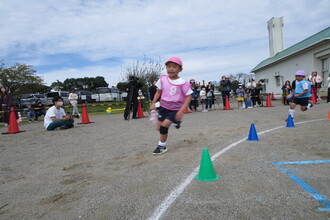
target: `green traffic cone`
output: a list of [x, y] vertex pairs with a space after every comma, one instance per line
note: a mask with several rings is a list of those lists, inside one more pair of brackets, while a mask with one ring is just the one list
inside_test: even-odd
[[198, 180], [203, 181], [215, 181], [219, 179], [220, 177], [215, 173], [213, 165], [209, 154], [208, 149], [204, 148], [203, 151], [201, 160], [199, 173], [197, 174], [195, 178]]

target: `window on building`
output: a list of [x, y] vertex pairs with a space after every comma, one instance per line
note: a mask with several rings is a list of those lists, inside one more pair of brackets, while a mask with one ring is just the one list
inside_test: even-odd
[[275, 77], [276, 85], [277, 87], [281, 87], [281, 77], [282, 76], [278, 75], [276, 76]]
[[[327, 79], [328, 75], [329, 77], [330, 69], [330, 57], [323, 59], [322, 60], [322, 70], [321, 77], [324, 79]], [[326, 80], [323, 80], [322, 85], [323, 86], [325, 86], [327, 82]]]

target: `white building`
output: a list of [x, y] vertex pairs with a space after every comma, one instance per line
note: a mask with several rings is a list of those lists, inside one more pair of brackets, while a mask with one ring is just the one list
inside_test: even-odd
[[270, 47], [270, 51], [276, 52], [269, 58], [264, 60], [251, 70], [256, 76], [256, 82], [260, 79], [265, 79], [265, 88], [267, 93], [281, 94], [281, 90], [282, 86], [286, 80], [293, 81], [294, 79], [294, 73], [298, 70], [304, 70], [308, 76], [312, 71], [316, 70], [323, 79], [322, 87], [320, 91], [320, 96], [327, 96], [327, 85], [326, 80], [329, 75], [330, 65], [330, 27], [323, 30], [292, 46], [284, 50], [280, 51], [279, 50], [283, 44], [283, 37], [282, 30], [278, 33], [272, 33], [278, 31], [279, 27], [282, 29], [283, 23], [283, 19], [271, 19], [268, 23]]

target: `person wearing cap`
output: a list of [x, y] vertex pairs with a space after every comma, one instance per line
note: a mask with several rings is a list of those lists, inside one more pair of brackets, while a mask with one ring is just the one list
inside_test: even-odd
[[48, 109], [44, 118], [44, 126], [46, 130], [53, 130], [59, 127], [61, 128], [59, 129], [66, 129], [74, 127], [74, 123], [73, 116], [69, 114], [70, 115], [67, 115], [62, 107], [63, 105], [63, 99], [59, 96], [55, 96], [52, 100], [52, 101], [54, 105]]
[[313, 71], [311, 75], [308, 77], [308, 81], [311, 82], [312, 94], [314, 93], [315, 96], [317, 100], [321, 100], [319, 96], [319, 89], [321, 88], [322, 82], [323, 80], [321, 76], [317, 74], [317, 71]]
[[292, 116], [292, 120], [294, 118], [294, 114], [296, 105], [300, 105], [301, 107], [301, 111], [305, 111], [314, 106], [313, 105], [312, 102], [308, 99], [312, 96], [311, 93], [311, 85], [308, 81], [304, 79], [305, 77], [305, 73], [303, 70], [299, 70], [295, 73], [296, 85], [292, 102], [290, 104], [289, 114]]
[[168, 137], [168, 130], [172, 123], [177, 124], [176, 128], [180, 128], [180, 123], [182, 119], [185, 110], [189, 104], [192, 98], [191, 96], [192, 92], [189, 82], [185, 81], [183, 78], [179, 77], [179, 73], [183, 70], [183, 65], [181, 59], [177, 57], [171, 57], [165, 62], [166, 67], [167, 75], [162, 75], [158, 81], [156, 82], [157, 90], [151, 105], [150, 110], [156, 110], [155, 103], [160, 99], [160, 106], [158, 112], [158, 120], [157, 129], [160, 133], [160, 139], [158, 144], [156, 148], [153, 152], [153, 155], [159, 155], [167, 152], [166, 142]]

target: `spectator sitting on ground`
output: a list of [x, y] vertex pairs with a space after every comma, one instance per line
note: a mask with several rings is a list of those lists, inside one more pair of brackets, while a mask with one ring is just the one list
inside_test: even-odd
[[30, 124], [32, 121], [32, 119], [35, 119], [35, 111], [31, 104], [27, 105], [27, 108], [24, 109], [23, 112], [28, 119]]
[[72, 128], [74, 125], [73, 115], [66, 115], [65, 111], [61, 108], [63, 105], [63, 100], [61, 97], [57, 96], [55, 97], [54, 97], [52, 101], [54, 105], [48, 109], [44, 118], [44, 125], [45, 129], [49, 130], [53, 130], [56, 128], [60, 127], [60, 129], [65, 129]]
[[45, 116], [45, 107], [43, 103], [38, 99], [39, 100], [36, 100], [34, 105], [35, 115], [35, 120], [38, 120], [38, 117], [41, 116]]

